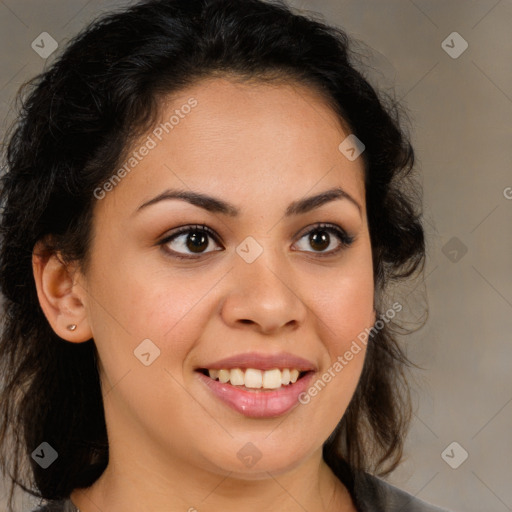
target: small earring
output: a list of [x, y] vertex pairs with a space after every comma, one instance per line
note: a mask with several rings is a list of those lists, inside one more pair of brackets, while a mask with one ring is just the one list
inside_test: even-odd
[[75, 324], [70, 324], [72, 325], [68, 325], [67, 328], [68, 330], [73, 331], [77, 328], [77, 325]]

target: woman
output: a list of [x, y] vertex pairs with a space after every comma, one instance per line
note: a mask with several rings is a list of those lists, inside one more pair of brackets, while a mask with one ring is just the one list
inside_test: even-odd
[[75, 38], [57, 61], [33, 82], [9, 142], [3, 183], [1, 279], [6, 311], [0, 348], [5, 383], [2, 392], [2, 466], [23, 489], [42, 499], [38, 511], [141, 511], [197, 510], [422, 511], [440, 510], [380, 480], [398, 465], [410, 415], [409, 396], [403, 374], [408, 361], [393, 337], [402, 305], [385, 298], [387, 284], [421, 271], [425, 256], [423, 231], [414, 188], [407, 187], [414, 153], [391, 104], [387, 107], [355, 67], [345, 33], [291, 12], [284, 4], [249, 0], [150, 0], [99, 19]]

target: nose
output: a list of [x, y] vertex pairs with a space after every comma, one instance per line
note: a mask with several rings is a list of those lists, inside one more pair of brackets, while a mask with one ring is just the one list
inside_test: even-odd
[[291, 275], [291, 271], [275, 264], [271, 265], [270, 259], [265, 257], [265, 251], [257, 260], [251, 263], [247, 263], [240, 258], [231, 273], [230, 289], [222, 305], [221, 314], [225, 323], [233, 328], [242, 329], [250, 329], [267, 334], [275, 333], [281, 330], [294, 330], [304, 323], [307, 312], [306, 306], [297, 289], [297, 279]]

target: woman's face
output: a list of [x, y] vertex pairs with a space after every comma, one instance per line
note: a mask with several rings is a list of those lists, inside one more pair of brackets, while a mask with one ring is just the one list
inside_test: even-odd
[[[97, 194], [90, 268], [82, 280], [86, 318], [79, 329], [90, 328], [99, 356], [111, 459], [151, 467], [180, 464], [222, 473], [233, 472], [243, 478], [262, 478], [267, 471], [278, 473], [299, 465], [318, 450], [340, 420], [356, 388], [364, 360], [364, 348], [348, 360], [345, 355], [359, 334], [374, 324], [372, 259], [366, 211], [362, 160], [346, 158], [338, 146], [348, 135], [332, 111], [315, 92], [301, 85], [249, 85], [215, 77], [183, 91], [162, 109], [160, 123], [129, 151], [123, 171]], [[283, 384], [291, 375], [274, 369], [307, 371], [295, 384]], [[209, 370], [231, 370], [218, 373], [224, 383], [205, 375]], [[320, 378], [316, 394], [308, 392]], [[190, 199], [172, 197], [179, 191]]]

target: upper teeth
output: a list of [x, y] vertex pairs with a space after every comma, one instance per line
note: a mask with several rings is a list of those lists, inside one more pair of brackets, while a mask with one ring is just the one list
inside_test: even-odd
[[217, 379], [223, 383], [230, 382], [231, 385], [238, 386], [244, 386], [248, 388], [254, 388], [277, 389], [284, 385], [297, 382], [300, 372], [296, 369], [275, 369], [263, 371], [258, 369], [249, 368], [245, 370], [238, 368], [233, 369], [208, 370], [210, 378]]

